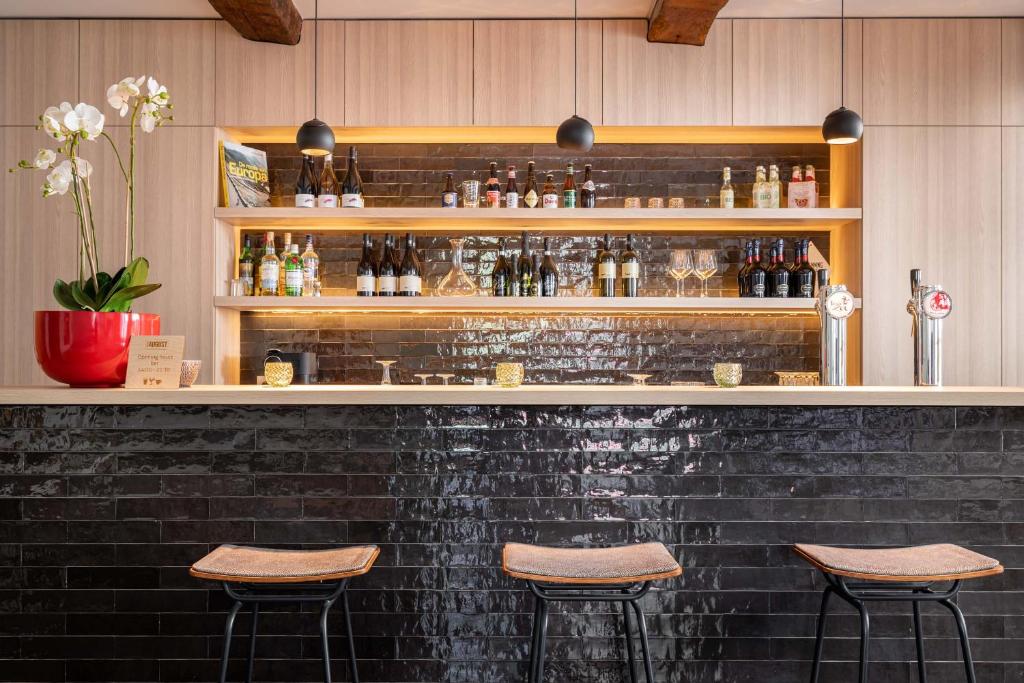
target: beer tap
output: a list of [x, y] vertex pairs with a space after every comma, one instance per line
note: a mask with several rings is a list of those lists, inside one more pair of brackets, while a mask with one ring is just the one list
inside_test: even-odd
[[911, 298], [907, 305], [907, 311], [912, 315], [912, 334], [914, 338], [914, 380], [916, 386], [942, 386], [942, 340], [943, 320], [951, 313], [952, 303], [950, 295], [939, 285], [925, 285], [921, 283], [921, 269], [912, 269], [910, 273], [911, 285]]
[[820, 383], [825, 386], [847, 386], [847, 320], [855, 311], [855, 299], [844, 284], [829, 285], [830, 274], [828, 268], [822, 268], [817, 271], [818, 285], [818, 300], [815, 306], [821, 322], [820, 345]]

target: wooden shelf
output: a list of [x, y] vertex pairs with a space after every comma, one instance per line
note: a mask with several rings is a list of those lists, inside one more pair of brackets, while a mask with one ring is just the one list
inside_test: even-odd
[[405, 313], [452, 312], [577, 313], [678, 313], [701, 312], [736, 313], [815, 313], [816, 299], [757, 299], [733, 297], [637, 297], [633, 298], [573, 297], [532, 298], [520, 297], [448, 297], [434, 296], [412, 297], [369, 297], [347, 296], [305, 297], [223, 297], [215, 297], [216, 308], [239, 311], [285, 312], [321, 311], [338, 312], [361, 312], [388, 311]]
[[378, 208], [354, 209], [308, 209], [271, 207], [254, 209], [234, 208], [217, 208], [214, 216], [224, 224], [252, 229], [283, 227], [360, 231], [370, 229], [406, 229], [418, 232], [433, 232], [471, 229], [475, 232], [504, 232], [517, 229], [527, 229], [535, 231], [572, 232], [605, 231], [620, 232], [628, 230], [659, 231], [703, 230], [733, 231], [828, 230], [861, 220], [862, 212], [859, 208], [825, 209], [620, 209], [616, 208], [547, 210], [506, 209]]

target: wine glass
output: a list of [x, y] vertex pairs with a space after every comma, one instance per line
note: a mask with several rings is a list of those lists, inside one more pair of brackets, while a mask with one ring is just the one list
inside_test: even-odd
[[717, 256], [715, 250], [711, 249], [697, 249], [692, 251], [692, 260], [694, 272], [701, 281], [701, 297], [708, 297], [708, 292], [707, 280], [718, 270]]
[[424, 373], [422, 374], [415, 374], [414, 376], [420, 380], [422, 385], [427, 385], [430, 378], [434, 376], [434, 374]]
[[693, 260], [690, 251], [683, 249], [676, 249], [671, 252], [668, 270], [669, 274], [676, 280], [676, 297], [681, 297], [685, 282], [685, 278], [694, 273]]
[[390, 370], [390, 367], [397, 361], [393, 360], [379, 360], [375, 362], [381, 365], [383, 369], [381, 385], [392, 385]]

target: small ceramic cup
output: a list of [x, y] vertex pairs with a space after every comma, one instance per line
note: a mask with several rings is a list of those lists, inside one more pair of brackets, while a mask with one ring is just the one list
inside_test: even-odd
[[266, 384], [275, 388], [282, 388], [290, 385], [293, 378], [293, 367], [291, 363], [287, 362], [282, 362], [280, 358], [276, 356], [269, 356], [265, 362], [264, 367], [264, 375]]
[[183, 360], [181, 366], [179, 387], [184, 388], [190, 387], [196, 380], [201, 369], [202, 360]]
[[738, 386], [742, 379], [742, 365], [737, 363], [717, 363], [714, 365], [713, 376], [715, 381], [718, 386], [724, 388], [734, 388]]
[[496, 380], [499, 385], [505, 388], [515, 388], [520, 386], [524, 378], [524, 366], [520, 363], [503, 362], [497, 364], [496, 371]]

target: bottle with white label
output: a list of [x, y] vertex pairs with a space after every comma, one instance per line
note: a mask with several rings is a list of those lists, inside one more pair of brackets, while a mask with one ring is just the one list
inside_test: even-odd
[[508, 177], [505, 194], [505, 202], [506, 208], [519, 208], [519, 196], [516, 178], [516, 165], [508, 165]]
[[333, 165], [333, 154], [328, 154], [324, 156], [323, 168], [320, 177], [319, 188], [319, 192], [317, 196], [317, 205], [321, 208], [337, 208], [338, 204], [339, 183]]
[[284, 294], [287, 296], [302, 296], [302, 291], [303, 273], [302, 262], [299, 253], [299, 248], [298, 244], [291, 244], [289, 252], [283, 264], [285, 275], [285, 285]]
[[316, 198], [317, 192], [314, 167], [312, 157], [308, 155], [303, 155], [303, 159], [295, 190], [295, 206], [298, 208], [314, 208], [316, 205]]
[[765, 167], [758, 165], [755, 171], [755, 180], [752, 190], [752, 204], [754, 208], [764, 209], [771, 208], [771, 192], [770, 185], [767, 179]]
[[284, 245], [278, 256], [280, 265], [279, 273], [278, 296], [285, 296], [285, 279], [286, 275], [284, 265], [291, 251], [291, 233], [287, 231], [284, 235]]
[[341, 208], [364, 208], [364, 203], [362, 181], [358, 170], [357, 159], [357, 155], [355, 146], [350, 146], [349, 150], [348, 165], [346, 176], [342, 185]]
[[384, 237], [384, 246], [380, 263], [378, 267], [377, 286], [377, 292], [378, 296], [392, 297], [397, 295], [398, 277], [400, 265], [395, 254], [394, 243], [394, 237], [389, 234]]
[[599, 252], [597, 262], [598, 278], [600, 293], [602, 297], [616, 297], [617, 273], [617, 260], [615, 255], [611, 249], [611, 234], [606, 234], [604, 238], [603, 247]]
[[638, 297], [640, 272], [640, 260], [638, 254], [634, 251], [633, 234], [627, 234], [626, 249], [621, 256], [622, 297]]
[[369, 234], [363, 234], [363, 245], [361, 257], [357, 266], [356, 281], [356, 292], [358, 296], [375, 296], [377, 291], [377, 268], [374, 262], [372, 240]]
[[275, 253], [274, 236], [274, 232], [266, 232], [264, 254], [260, 262], [259, 273], [259, 294], [263, 296], [276, 296], [278, 291], [280, 267], [280, 261]]
[[734, 190], [731, 181], [731, 167], [724, 167], [722, 176], [723, 180], [720, 192], [720, 208], [727, 209], [733, 209], [735, 205], [735, 199]]
[[307, 233], [306, 238], [306, 247], [301, 256], [303, 271], [303, 277], [302, 292], [303, 296], [318, 296], [320, 291], [319, 284], [319, 256], [313, 249], [313, 236]]
[[528, 208], [535, 208], [539, 202], [539, 198], [537, 190], [536, 176], [535, 171], [535, 162], [529, 160], [527, 170], [527, 176], [524, 190], [523, 201], [524, 206]]
[[782, 186], [779, 174], [779, 169], [777, 165], [773, 164], [769, 166], [769, 175], [768, 179], [769, 191], [769, 208], [780, 208], [782, 192]]
[[411, 233], [406, 234], [406, 245], [399, 275], [399, 296], [420, 296], [422, 292], [422, 269], [416, 252], [415, 239]]
[[545, 209], [557, 209], [559, 206], [558, 194], [555, 187], [554, 178], [553, 174], [546, 174], [545, 183], [543, 188], [542, 201], [542, 207]]

